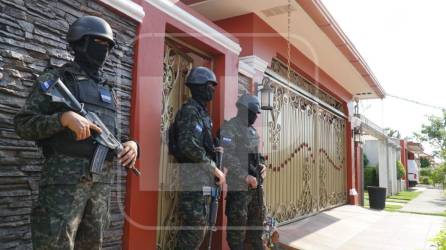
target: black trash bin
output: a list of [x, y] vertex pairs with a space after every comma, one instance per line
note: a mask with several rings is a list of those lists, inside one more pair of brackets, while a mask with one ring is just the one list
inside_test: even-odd
[[367, 189], [368, 189], [369, 197], [369, 202], [370, 208], [374, 209], [381, 210], [385, 208], [386, 192], [386, 188], [374, 186], [368, 186]]

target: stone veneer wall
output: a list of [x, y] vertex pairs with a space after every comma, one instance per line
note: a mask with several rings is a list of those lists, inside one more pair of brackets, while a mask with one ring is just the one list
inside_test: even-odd
[[[118, 46], [111, 54], [106, 64], [106, 77], [117, 85], [118, 100], [120, 104], [120, 123], [122, 136], [129, 136], [129, 119], [132, 87], [133, 47], [132, 42], [136, 35], [136, 23], [124, 17], [118, 15], [93, 0], [35, 0], [31, 1], [17, 0], [0, 0], [0, 249], [32, 249], [30, 223], [30, 212], [39, 192], [38, 183], [43, 161], [41, 150], [37, 148], [34, 142], [21, 140], [16, 134], [13, 127], [13, 117], [19, 111], [35, 82], [36, 77], [48, 66], [59, 66], [72, 59], [72, 55], [67, 50], [67, 44], [64, 39], [69, 25], [82, 15], [94, 15], [102, 17], [110, 23], [114, 31]], [[111, 210], [111, 223], [110, 228], [105, 234], [104, 249], [121, 249], [121, 240], [123, 232], [124, 218], [122, 212], [124, 202], [126, 173], [115, 178], [115, 184], [112, 191]]]

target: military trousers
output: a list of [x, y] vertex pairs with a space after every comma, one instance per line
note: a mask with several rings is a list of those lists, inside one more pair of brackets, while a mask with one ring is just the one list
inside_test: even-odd
[[93, 250], [102, 248], [103, 236], [104, 230], [108, 227], [109, 221], [110, 198], [111, 184], [95, 183], [89, 180], [84, 180], [76, 184], [56, 184], [41, 186], [37, 204], [33, 209], [31, 222], [32, 226], [32, 237], [33, 245], [35, 250], [50, 250], [54, 249], [67, 250], [78, 249]]
[[181, 222], [180, 230], [178, 231], [176, 244], [174, 250], [193, 250], [198, 249], [204, 240], [208, 224], [209, 208], [211, 197], [209, 196], [204, 196], [202, 191], [184, 191], [179, 193], [179, 200], [178, 209]]
[[259, 192], [263, 192], [263, 189], [259, 188], [260, 189], [252, 189], [245, 191], [228, 191], [226, 201], [226, 207], [225, 212], [228, 219], [227, 227], [227, 241], [231, 249], [232, 250], [243, 250], [245, 242], [251, 246], [253, 250], [260, 250], [264, 249], [262, 237], [263, 231], [263, 226], [265, 210], [264, 202]]

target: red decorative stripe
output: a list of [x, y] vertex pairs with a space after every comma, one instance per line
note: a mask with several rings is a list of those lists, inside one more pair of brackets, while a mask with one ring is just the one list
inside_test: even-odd
[[[305, 147], [307, 148], [307, 151], [311, 152], [311, 148], [308, 143], [303, 143], [297, 147], [291, 154], [291, 156], [284, 161], [285, 162], [279, 164], [279, 166], [273, 167], [271, 163], [268, 166], [268, 168], [273, 170], [274, 172], [278, 171], [278, 172], [283, 168], [289, 163], [291, 163], [291, 160], [296, 156], [298, 152]], [[343, 166], [341, 165], [337, 166], [334, 162], [329, 156], [326, 150], [322, 148], [317, 151], [321, 153], [327, 158], [330, 165], [337, 170], [341, 170]], [[307, 162], [311, 162], [315, 164], [316, 160], [314, 156], [314, 153], [311, 153], [309, 157], [308, 156], [303, 159]], [[265, 157], [266, 161], [267, 159], [268, 161], [269, 157], [267, 154]], [[344, 163], [344, 161], [341, 162]]]

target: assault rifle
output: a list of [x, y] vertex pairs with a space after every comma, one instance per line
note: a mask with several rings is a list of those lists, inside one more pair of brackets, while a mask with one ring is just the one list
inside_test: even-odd
[[[210, 206], [209, 225], [209, 237], [208, 250], [211, 250], [212, 240], [212, 234], [217, 231], [216, 224], [217, 217], [218, 213], [218, 203], [220, 196], [221, 191], [219, 185], [214, 185], [216, 186], [211, 188], [211, 202]], [[221, 152], [216, 151], [215, 153], [216, 159], [216, 165], [219, 170], [222, 170], [222, 163], [223, 153]], [[220, 146], [219, 138], [215, 138], [215, 146], [218, 147]]]
[[273, 248], [279, 239], [279, 234], [277, 230], [277, 221], [271, 216], [265, 216], [263, 208], [263, 185], [264, 179], [262, 178], [260, 166], [262, 156], [258, 153], [250, 153], [249, 156], [249, 167], [248, 171], [250, 175], [256, 177], [258, 184], [256, 190], [258, 194], [257, 196], [258, 208], [260, 206], [261, 216], [264, 220], [263, 225], [263, 229], [262, 238], [266, 244], [269, 248]]
[[[92, 137], [98, 143], [91, 161], [91, 173], [101, 173], [105, 159], [109, 150], [113, 150], [117, 156], [123, 150], [123, 146], [108, 129], [106, 126], [97, 115], [84, 109], [84, 105], [79, 102], [61, 80], [59, 78], [54, 81], [50, 80], [43, 83], [45, 94], [51, 97], [53, 102], [60, 102], [64, 104], [73, 111], [81, 115], [91, 122], [100, 127], [102, 131], [100, 134], [94, 133]], [[139, 177], [142, 173], [134, 167], [129, 168]]]

